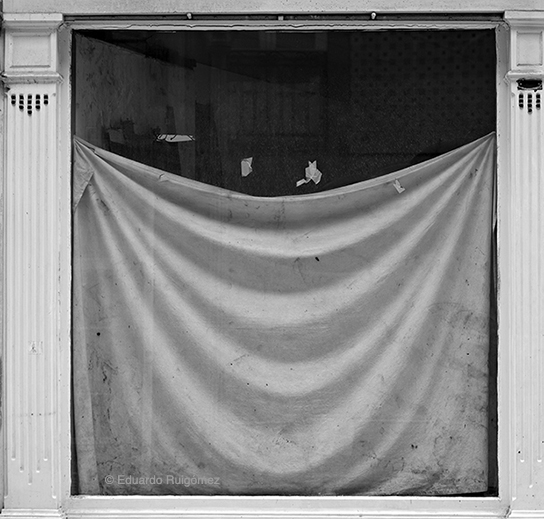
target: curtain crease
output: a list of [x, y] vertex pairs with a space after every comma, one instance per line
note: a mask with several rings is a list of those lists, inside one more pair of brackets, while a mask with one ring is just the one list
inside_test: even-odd
[[[160, 171], [75, 140], [74, 178], [73, 339], [74, 412], [79, 488], [82, 494], [373, 495], [441, 495], [480, 492], [487, 490], [488, 446], [488, 370], [495, 138], [492, 134], [430, 161], [372, 180], [317, 194], [269, 198], [243, 195]], [[397, 179], [405, 190], [400, 194], [393, 184]]]

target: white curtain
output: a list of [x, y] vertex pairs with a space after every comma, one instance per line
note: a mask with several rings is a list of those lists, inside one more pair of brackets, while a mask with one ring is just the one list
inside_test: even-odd
[[247, 196], [166, 173], [75, 141], [74, 194], [73, 348], [75, 434], [79, 490], [85, 494], [378, 495], [436, 495], [479, 492], [487, 490], [489, 312], [495, 139], [492, 134], [437, 158], [383, 177], [318, 194], [269, 198]]

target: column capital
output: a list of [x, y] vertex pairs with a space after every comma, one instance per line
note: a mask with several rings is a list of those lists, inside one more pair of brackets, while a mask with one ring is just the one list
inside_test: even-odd
[[2, 80], [7, 86], [23, 83], [56, 83], [61, 81], [61, 77], [58, 71], [57, 31], [63, 20], [63, 16], [59, 14], [14, 14], [6, 13], [2, 23], [5, 34], [5, 69], [2, 75]]
[[504, 17], [506, 22], [509, 24], [511, 33], [510, 40], [510, 55], [509, 70], [507, 77], [512, 81], [516, 81], [522, 79], [540, 81], [544, 78], [544, 11], [506, 11]]

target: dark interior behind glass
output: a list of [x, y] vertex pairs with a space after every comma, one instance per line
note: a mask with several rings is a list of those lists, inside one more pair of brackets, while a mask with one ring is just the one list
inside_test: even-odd
[[[152, 166], [227, 189], [260, 196], [280, 196], [324, 190], [383, 175], [458, 147], [495, 130], [495, 36], [493, 30], [447, 31], [332, 31], [326, 32], [233, 30], [169, 32], [137, 31], [85, 31], [76, 36], [76, 134], [94, 144]], [[323, 176], [319, 184], [309, 183], [296, 187], [310, 161], [315, 161]], [[241, 176], [241, 160], [252, 158], [252, 174]], [[186, 141], [175, 143], [156, 139], [160, 135], [183, 135]]]

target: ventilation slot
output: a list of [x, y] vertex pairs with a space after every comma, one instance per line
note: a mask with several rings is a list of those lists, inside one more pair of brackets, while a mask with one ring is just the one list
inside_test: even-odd
[[11, 94], [9, 97], [12, 106], [17, 106], [21, 112], [24, 111], [30, 116], [36, 111], [40, 110], [47, 106], [49, 102], [49, 94]]
[[533, 96], [534, 98], [534, 105], [538, 111], [541, 109], [541, 100], [542, 80], [538, 79], [521, 79], [517, 81], [518, 95], [518, 105], [520, 109], [524, 109], [526, 103], [528, 113], [531, 114], [533, 111]]

